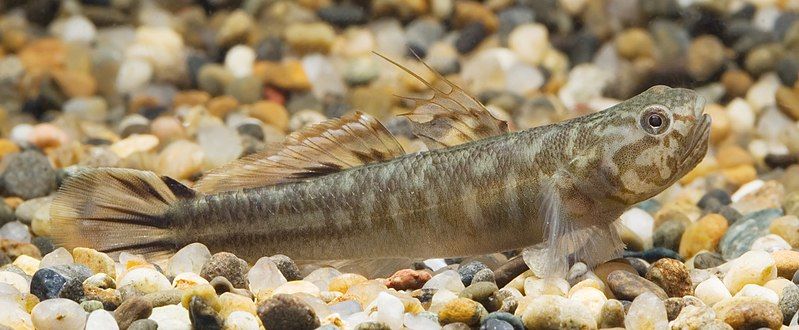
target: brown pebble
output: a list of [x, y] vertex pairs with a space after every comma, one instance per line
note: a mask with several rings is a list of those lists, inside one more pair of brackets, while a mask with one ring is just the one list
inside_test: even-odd
[[386, 287], [398, 290], [413, 290], [421, 288], [431, 277], [430, 273], [423, 271], [408, 269], [403, 269], [396, 272], [386, 280]]
[[646, 279], [660, 286], [667, 293], [669, 297], [681, 297], [694, 294], [688, 269], [683, 263], [677, 260], [668, 258], [663, 258], [652, 264], [646, 274]]
[[124, 301], [114, 312], [114, 318], [117, 320], [120, 330], [126, 330], [134, 321], [147, 318], [151, 315], [153, 307], [149, 301], [141, 297], [136, 297], [134, 296]]
[[607, 278], [607, 283], [614, 295], [619, 299], [632, 301], [638, 296], [646, 292], [652, 292], [659, 298], [663, 300], [669, 298], [665, 291], [656, 284], [648, 280], [637, 275], [637, 274], [622, 270], [617, 270], [610, 273]]
[[213, 115], [220, 118], [225, 118], [226, 115], [237, 108], [239, 104], [238, 100], [231, 96], [226, 95], [215, 97], [208, 102], [207, 107], [208, 111]]
[[791, 250], [780, 250], [772, 253], [771, 255], [775, 262], [779, 277], [782, 277], [788, 279], [792, 279], [794, 275], [799, 269], [799, 252]]
[[721, 82], [724, 86], [728, 95], [732, 98], [745, 96], [749, 88], [753, 85], [753, 81], [750, 75], [746, 71], [740, 70], [727, 70], [721, 77]]
[[717, 318], [723, 321], [731, 326], [735, 329], [757, 329], [761, 328], [780, 329], [783, 319], [782, 312], [778, 306], [761, 298], [755, 297], [732, 297], [717, 303], [713, 307], [716, 313]]
[[253, 104], [248, 107], [249, 115], [254, 118], [261, 120], [264, 123], [272, 126], [284, 131], [288, 130], [289, 115], [284, 106], [278, 103], [269, 101], [261, 101]]

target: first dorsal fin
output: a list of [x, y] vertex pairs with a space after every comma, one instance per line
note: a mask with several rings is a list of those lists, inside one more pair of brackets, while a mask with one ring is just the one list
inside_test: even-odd
[[478, 100], [450, 81], [422, 61], [426, 68], [435, 73], [439, 81], [443, 82], [443, 86], [437, 87], [406, 67], [378, 53], [374, 53], [416, 78], [435, 92], [430, 98], [416, 98], [399, 96], [415, 102], [415, 110], [403, 115], [410, 119], [412, 131], [426, 142], [429, 148], [437, 148], [448, 147], [506, 133], [508, 132], [508, 125], [505, 121], [495, 118]]
[[279, 151], [267, 151], [251, 155], [232, 162], [208, 173], [196, 184], [195, 189], [204, 193], [211, 193], [259, 187], [297, 181], [371, 163], [386, 161], [405, 154], [399, 143], [382, 124], [368, 114], [355, 113], [313, 125], [289, 135]]

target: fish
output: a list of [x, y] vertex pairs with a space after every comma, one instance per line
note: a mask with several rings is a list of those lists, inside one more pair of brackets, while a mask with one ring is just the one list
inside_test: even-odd
[[539, 276], [564, 275], [570, 262], [582, 261], [591, 266], [620, 256], [624, 246], [619, 235], [619, 216], [629, 208], [662, 192], [696, 166], [707, 153], [711, 118], [704, 112], [704, 99], [691, 89], [656, 86], [606, 109], [580, 117], [520, 131], [510, 131], [508, 123], [497, 118], [476, 98], [438, 73], [434, 82], [429, 82], [397, 62], [385, 58], [429, 86], [432, 96], [410, 99], [414, 108], [406, 116], [413, 131], [430, 149], [407, 154], [394, 136], [373, 116], [357, 112], [316, 124], [290, 134], [279, 147], [246, 156], [207, 173], [191, 188], [171, 178], [148, 171], [117, 168], [89, 168], [63, 182], [50, 207], [54, 243], [68, 248], [87, 247], [113, 255], [125, 252], [144, 255], [149, 260], [165, 260], [182, 247], [198, 241], [213, 251], [227, 251], [252, 263], [262, 256], [285, 254], [299, 263], [350, 266], [383, 273], [402, 263], [433, 258], [474, 256], [521, 249], [526, 264]]

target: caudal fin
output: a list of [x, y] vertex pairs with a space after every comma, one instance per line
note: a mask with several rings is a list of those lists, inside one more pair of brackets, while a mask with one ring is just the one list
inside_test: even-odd
[[123, 251], [136, 254], [142, 254], [151, 260], [164, 258], [175, 252], [178, 247], [172, 238], [171, 219], [166, 214], [171, 205], [181, 198], [190, 197], [194, 192], [171, 178], [159, 176], [151, 172], [127, 169], [101, 168], [87, 170], [66, 181], [59, 190], [51, 206], [50, 212], [53, 228], [53, 239], [56, 244], [67, 248], [88, 247], [114, 256]]

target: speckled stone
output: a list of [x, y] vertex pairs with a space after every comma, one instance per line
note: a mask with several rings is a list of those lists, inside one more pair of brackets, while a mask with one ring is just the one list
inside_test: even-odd
[[75, 301], [79, 301], [84, 297], [83, 282], [93, 274], [86, 266], [78, 264], [66, 264], [40, 269], [33, 275], [31, 282], [31, 293], [37, 296], [40, 300], [44, 300], [54, 298], [66, 298]]
[[225, 252], [221, 252], [213, 255], [203, 266], [200, 275], [204, 278], [209, 281], [218, 276], [222, 276], [228, 279], [235, 288], [247, 288], [247, 273], [249, 269], [247, 262], [237, 257], [231, 253]]
[[299, 298], [292, 295], [284, 294], [279, 294], [267, 300], [258, 307], [257, 313], [263, 324], [270, 328], [281, 329], [311, 330], [320, 326], [320, 321], [313, 309]]
[[668, 296], [666, 292], [656, 284], [635, 274], [622, 270], [617, 270], [608, 274], [606, 283], [617, 298], [631, 301], [644, 292], [652, 292], [659, 298], [664, 300], [668, 298]]

